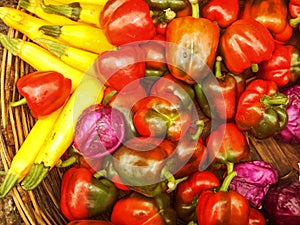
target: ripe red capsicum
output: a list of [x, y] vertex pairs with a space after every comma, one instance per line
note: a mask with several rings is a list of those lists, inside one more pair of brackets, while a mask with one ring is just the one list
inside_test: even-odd
[[203, 171], [198, 171], [191, 174], [188, 179], [178, 184], [175, 195], [175, 209], [177, 213], [178, 217], [187, 222], [196, 221], [196, 209], [198, 198], [202, 191], [215, 188], [220, 186], [220, 182], [218, 178], [214, 173], [205, 170]]
[[180, 98], [175, 95], [169, 95], [165, 98], [158, 96], [149, 96], [137, 102], [134, 106], [132, 111], [133, 115], [133, 121], [136, 129], [141, 136], [148, 137], [159, 137], [163, 139], [166, 138], [172, 141], [178, 141], [187, 131], [190, 125], [191, 121], [191, 113], [184, 106]]
[[238, 19], [233, 23], [229, 26], [226, 29], [222, 35], [220, 41], [220, 50], [225, 62], [226, 67], [230, 72], [238, 74], [249, 68], [254, 64], [254, 65], [270, 58], [271, 58], [274, 48], [274, 40], [271, 34], [267, 28], [262, 24], [253, 19]]
[[282, 130], [286, 125], [288, 120], [288, 116], [285, 108], [288, 102], [288, 97], [278, 91], [278, 87], [274, 81], [266, 81], [261, 79], [257, 79], [249, 83], [243, 93], [240, 97], [238, 104], [235, 120], [238, 127], [243, 131], [247, 131], [254, 135], [255, 137], [260, 138], [265, 138], [269, 137]]
[[113, 153], [112, 164], [113, 168], [118, 174], [124, 185], [137, 192], [149, 197], [155, 196], [169, 189], [172, 190], [176, 187], [176, 181], [174, 177], [168, 169], [167, 163], [174, 151], [175, 147], [175, 143], [165, 139], [149, 137], [136, 137], [127, 141]]
[[114, 225], [114, 224], [108, 221], [100, 220], [72, 220], [74, 221], [70, 221], [67, 225]]
[[231, 171], [226, 177], [223, 182], [219, 190], [206, 190], [202, 192], [199, 197], [196, 210], [198, 223], [202, 225], [248, 225], [249, 218], [250, 208], [248, 201], [241, 195], [235, 191], [228, 190], [228, 187], [231, 181], [236, 174], [236, 172]]
[[138, 41], [151, 40], [154, 36], [156, 34], [156, 30], [154, 24], [150, 15], [150, 10], [148, 4], [143, 0], [109, 0], [105, 5], [102, 11], [101, 10], [100, 21], [101, 27], [103, 28], [107, 38], [112, 45], [118, 46]]
[[193, 12], [192, 16], [179, 17], [174, 19], [168, 24], [166, 32], [166, 40], [168, 43], [166, 46], [166, 59], [170, 73], [175, 77], [189, 84], [193, 84], [200, 81], [208, 75], [213, 65], [219, 41], [220, 31], [218, 25], [207, 19], [203, 18], [199, 18], [199, 10], [198, 1], [194, 1], [191, 3]]
[[226, 72], [221, 72], [221, 63], [222, 57], [218, 56], [215, 63], [215, 76], [208, 76], [203, 82], [195, 84], [194, 87], [196, 93], [197, 99], [201, 109], [206, 116], [210, 118], [217, 119], [225, 121], [230, 121], [234, 120], [235, 116], [236, 109], [239, 97], [245, 88], [246, 84], [246, 80], [242, 74], [238, 75]]
[[251, 207], [250, 208], [250, 209], [248, 225], [265, 225], [266, 223], [265, 217], [263, 216], [262, 212], [255, 208]]
[[224, 0], [211, 0], [207, 2], [207, 3], [201, 10], [201, 16], [217, 23], [220, 27], [225, 28], [238, 19], [239, 13], [240, 13], [239, 2], [238, 0], [222, 1]]
[[27, 103], [27, 104], [31, 111], [33, 116], [37, 118], [45, 116], [55, 111], [65, 104], [71, 93], [72, 83], [70, 79], [66, 78], [61, 74], [57, 72], [53, 71], [37, 71], [28, 74], [18, 79], [16, 84], [18, 91], [24, 98], [19, 101], [11, 103], [11, 106], [15, 106]]
[[249, 155], [249, 146], [246, 139], [244, 134], [239, 130], [236, 124], [232, 123], [224, 123], [211, 132], [206, 139], [207, 148], [211, 158], [213, 159], [216, 166], [220, 164], [225, 164], [229, 162], [235, 163]]
[[176, 212], [171, 207], [170, 196], [165, 193], [163, 193], [152, 198], [146, 197], [136, 192], [132, 192], [131, 194], [120, 199], [116, 202], [113, 208], [111, 216], [111, 223], [119, 225], [136, 225], [140, 224], [149, 225], [172, 225], [176, 224]]
[[138, 85], [138, 82], [133, 82], [140, 78], [144, 77], [146, 68], [145, 61], [145, 57], [141, 48], [137, 45], [128, 45], [120, 47], [117, 51], [108, 51], [101, 53], [94, 64], [95, 71], [100, 80], [104, 80], [105, 83], [118, 91], [120, 91], [129, 84], [134, 84]]
[[271, 58], [268, 60], [259, 63], [259, 70], [257, 73], [257, 75], [260, 79], [274, 81], [279, 86], [277, 87], [282, 87], [286, 85], [290, 82], [296, 82], [300, 77], [300, 67], [299, 69], [300, 61], [300, 51], [296, 46], [292, 45], [287, 45], [275, 44], [275, 48]]
[[113, 205], [116, 202], [118, 193], [117, 189], [111, 181], [105, 178], [96, 179], [90, 171], [89, 169], [81, 167], [72, 167], [65, 172], [62, 179], [61, 190], [61, 197], [60, 204], [61, 210], [64, 216], [69, 220], [82, 219], [86, 219], [92, 217], [101, 215], [101, 213], [108, 211]]
[[300, 28], [299, 24], [300, 22], [300, 1], [298, 0], [290, 0], [288, 4], [288, 11], [291, 18], [290, 21], [289, 20], [291, 26], [295, 28], [298, 26]]
[[289, 35], [287, 35], [285, 40], [278, 40], [284, 42], [290, 39], [292, 35], [292, 30], [286, 27], [289, 26], [288, 15], [288, 11], [286, 1], [282, 0], [270, 0], [266, 1], [262, 0], [246, 0], [240, 17], [244, 19], [253, 19], [259, 22], [265, 26], [274, 36], [276, 39], [276, 35], [285, 32], [289, 32]]

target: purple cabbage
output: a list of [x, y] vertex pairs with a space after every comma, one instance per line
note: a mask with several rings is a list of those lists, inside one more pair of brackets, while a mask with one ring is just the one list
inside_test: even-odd
[[272, 225], [300, 225], [300, 181], [290, 181], [285, 183], [280, 183], [275, 186], [271, 187], [266, 197], [265, 202], [263, 207], [266, 214]]
[[276, 184], [278, 180], [278, 173], [276, 169], [270, 164], [263, 161], [256, 160], [252, 161], [239, 163], [234, 166], [234, 170], [238, 173], [233, 179], [229, 187], [232, 191], [233, 189], [242, 195], [249, 201], [250, 205], [256, 208], [261, 208], [266, 195], [271, 185]]
[[300, 144], [300, 84], [296, 84], [282, 91], [282, 93], [289, 97], [289, 102], [286, 109], [288, 116], [288, 122], [286, 126], [282, 131], [275, 135], [275, 138], [282, 142], [290, 144]]
[[76, 124], [74, 136], [74, 142], [73, 147], [82, 153], [84, 157], [91, 158], [100, 158], [111, 153], [117, 149], [121, 144], [123, 140], [125, 133], [125, 125], [123, 116], [121, 112], [109, 106], [107, 106], [100, 104], [96, 104], [98, 105], [93, 105], [86, 109], [80, 116]]

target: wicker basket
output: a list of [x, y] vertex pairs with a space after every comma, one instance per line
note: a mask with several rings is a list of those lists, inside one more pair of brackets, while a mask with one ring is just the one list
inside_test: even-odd
[[[32, 68], [17, 57], [12, 56], [9, 52], [3, 49], [1, 68], [1, 84], [0, 89], [1, 111], [0, 149], [2, 162], [5, 170], [9, 168], [13, 157], [28, 134], [35, 121], [31, 115], [29, 109], [25, 106], [17, 107], [13, 108], [9, 107], [9, 102], [17, 100], [21, 97], [16, 90], [15, 83], [18, 78], [34, 70]], [[60, 189], [60, 184], [63, 170], [54, 168], [47, 177], [35, 190], [27, 192], [23, 190], [20, 186], [15, 187], [10, 193], [14, 200], [16, 206], [24, 224], [47, 224], [51, 225], [58, 224], [60, 225], [68, 223], [60, 211], [59, 205]], [[279, 171], [280, 179], [285, 179], [294, 180], [298, 179], [298, 164], [300, 161], [300, 145], [294, 146], [280, 143], [272, 138], [262, 140], [258, 140], [252, 137], [248, 137], [251, 153], [250, 155], [251, 159], [260, 159], [270, 163]], [[11, 37], [26, 38], [19, 33], [11, 29], [7, 33]]]

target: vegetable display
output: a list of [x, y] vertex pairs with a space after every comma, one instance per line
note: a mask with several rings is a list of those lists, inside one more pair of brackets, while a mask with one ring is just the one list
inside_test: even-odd
[[[58, 207], [67, 224], [162, 225], [265, 225], [298, 224], [300, 220], [299, 195], [299, 181], [284, 179], [294, 175], [290, 172], [283, 176], [278, 169], [281, 162], [269, 163], [269, 149], [263, 149], [253, 154], [253, 145], [275, 139], [279, 149], [283, 144], [296, 146], [293, 151], [297, 152], [300, 142], [299, 120], [300, 92], [299, 28], [297, 21], [300, 16], [300, 2], [295, 0], [199, 1], [195, 0], [81, 0], [19, 0], [18, 8], [0, 7], [0, 19], [8, 26], [26, 36], [22, 37], [0, 34], [0, 42], [7, 51], [32, 67], [34, 72], [23, 74], [9, 84], [16, 88], [11, 98], [2, 100], [15, 110], [24, 102], [28, 105], [21, 110], [33, 117], [34, 125], [12, 159], [0, 188], [0, 198], [7, 196], [12, 189], [17, 186], [24, 191], [31, 191], [41, 185], [54, 168], [61, 169], [60, 197]], [[282, 154], [292, 155], [283, 147]], [[9, 108], [8, 113], [15, 116]]]

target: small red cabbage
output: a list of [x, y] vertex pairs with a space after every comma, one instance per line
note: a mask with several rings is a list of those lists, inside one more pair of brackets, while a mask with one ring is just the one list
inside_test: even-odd
[[121, 144], [123, 140], [125, 133], [125, 125], [123, 116], [121, 112], [111, 107], [100, 104], [96, 104], [91, 106], [85, 110], [80, 116], [75, 126], [74, 141], [73, 147], [82, 153], [84, 157], [91, 158], [100, 158], [111, 153], [117, 149]]
[[282, 131], [275, 135], [275, 138], [282, 142], [290, 144], [300, 144], [300, 87], [299, 83], [289, 87], [284, 90], [280, 91], [284, 94], [289, 98], [289, 102], [286, 109], [288, 116], [288, 122], [286, 126]]
[[239, 163], [234, 166], [234, 170], [238, 173], [233, 179], [229, 187], [232, 191], [233, 189], [242, 195], [249, 201], [250, 205], [256, 208], [261, 208], [266, 195], [271, 185], [276, 184], [278, 180], [278, 173], [276, 169], [270, 164], [266, 162], [257, 160], [247, 162]]
[[288, 181], [290, 182], [280, 183], [275, 186], [271, 187], [266, 197], [265, 202], [263, 207], [266, 214], [271, 223], [275, 225], [300, 225], [300, 181]]

